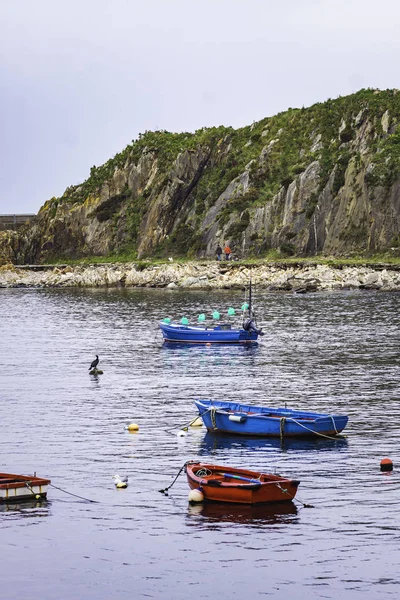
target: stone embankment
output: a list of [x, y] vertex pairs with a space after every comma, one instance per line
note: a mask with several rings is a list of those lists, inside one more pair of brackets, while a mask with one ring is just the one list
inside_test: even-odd
[[180, 289], [206, 289], [241, 288], [248, 284], [250, 277], [257, 286], [271, 290], [306, 292], [321, 290], [364, 289], [387, 291], [400, 291], [400, 267], [390, 265], [334, 267], [312, 263], [283, 264], [279, 263], [251, 264], [206, 262], [192, 262], [184, 264], [172, 263], [144, 266], [131, 263], [69, 266], [25, 266], [3, 265], [0, 269], [0, 288], [25, 287], [29, 288], [74, 287], [139, 287]]

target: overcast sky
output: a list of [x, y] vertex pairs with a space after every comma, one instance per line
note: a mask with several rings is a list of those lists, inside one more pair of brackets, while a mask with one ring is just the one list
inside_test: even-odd
[[352, 93], [364, 87], [385, 89], [399, 87], [400, 69], [400, 0], [141, 0], [0, 0], [0, 125], [1, 145], [0, 168], [0, 213], [36, 212], [48, 198], [61, 195], [67, 186], [80, 183], [87, 178], [91, 165], [102, 165], [145, 130], [193, 131], [204, 126], [243, 126], [291, 107], [299, 107]]

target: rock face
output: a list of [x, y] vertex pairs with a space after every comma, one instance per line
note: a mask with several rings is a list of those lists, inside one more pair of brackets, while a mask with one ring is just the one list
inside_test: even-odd
[[214, 256], [216, 245], [228, 242], [235, 254], [241, 257], [264, 255], [272, 250], [283, 256], [343, 255], [385, 253], [400, 255], [400, 95], [395, 91], [362, 90], [356, 94], [303, 109], [292, 109], [239, 130], [223, 127], [200, 130], [194, 133], [174, 134], [164, 131], [146, 133], [101, 167], [92, 167], [89, 178], [81, 185], [68, 188], [62, 197], [48, 200], [33, 221], [17, 232], [0, 232], [0, 263], [26, 264], [47, 262], [57, 259], [128, 253], [139, 257], [166, 256], [186, 256], [200, 258]]

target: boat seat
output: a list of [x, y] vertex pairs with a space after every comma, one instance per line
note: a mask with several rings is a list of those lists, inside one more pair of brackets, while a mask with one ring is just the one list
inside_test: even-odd
[[19, 483], [23, 483], [25, 482], [19, 479], [1, 479], [0, 477], [0, 485], [4, 484]]

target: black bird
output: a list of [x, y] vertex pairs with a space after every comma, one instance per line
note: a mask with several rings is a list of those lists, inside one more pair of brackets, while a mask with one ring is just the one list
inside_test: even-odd
[[92, 369], [96, 368], [99, 362], [99, 358], [97, 354], [96, 357], [96, 359], [92, 361], [91, 366], [90, 364], [89, 370]]

